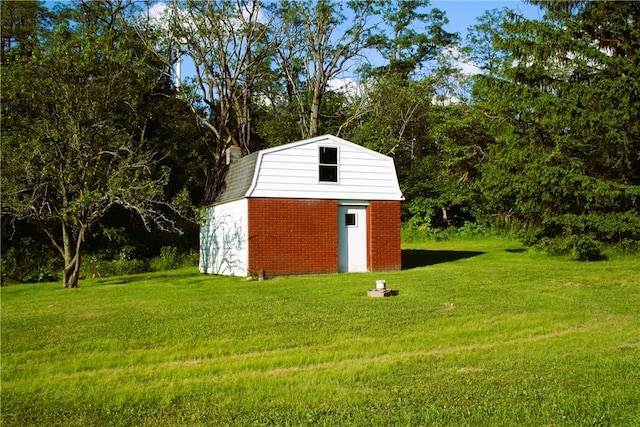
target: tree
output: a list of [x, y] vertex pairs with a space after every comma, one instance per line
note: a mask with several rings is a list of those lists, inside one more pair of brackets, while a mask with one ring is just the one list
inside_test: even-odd
[[77, 287], [83, 246], [87, 233], [100, 225], [101, 218], [114, 206], [121, 206], [138, 214], [148, 228], [154, 225], [166, 230], [178, 231], [171, 213], [177, 213], [178, 203], [166, 201], [163, 189], [170, 171], [158, 165], [162, 155], [148, 144], [147, 127], [151, 114], [143, 108], [153, 101], [155, 91], [163, 84], [158, 69], [136, 42], [126, 23], [127, 14], [133, 13], [132, 2], [116, 0], [107, 2], [79, 2], [76, 7], [59, 9], [53, 28], [41, 37], [30, 56], [16, 57], [2, 67], [2, 140], [3, 152], [2, 175], [3, 214], [33, 224], [46, 234], [64, 261], [62, 281], [65, 287]]
[[394, 157], [402, 190], [405, 197], [403, 217], [413, 225], [445, 227], [473, 219], [477, 210], [477, 192], [476, 183], [479, 177], [479, 168], [485, 157], [485, 152], [490, 136], [482, 129], [480, 118], [473, 107], [463, 103], [434, 104], [439, 78], [433, 77], [405, 81], [401, 76], [391, 74], [379, 78], [368, 94], [369, 104], [368, 113], [357, 126], [352, 129], [350, 135], [355, 140], [365, 141], [367, 147]]
[[[364, 76], [373, 75], [394, 74], [405, 80], [426, 62], [437, 58], [443, 48], [452, 45], [458, 38], [457, 34], [446, 32], [443, 27], [448, 21], [444, 12], [436, 8], [426, 10], [430, 4], [430, 0], [417, 0], [401, 1], [377, 0], [373, 2], [377, 14], [381, 16], [385, 25], [379, 25], [368, 40], [368, 45], [378, 51], [386, 62], [384, 65], [363, 67]], [[416, 31], [416, 27], [425, 26], [420, 31]]]
[[489, 216], [517, 221], [526, 230], [529, 241], [538, 242], [547, 239], [594, 238], [603, 242], [620, 243], [640, 239], [640, 120], [640, 4], [632, 2], [606, 2], [573, 1], [569, 2], [537, 2], [546, 12], [541, 21], [527, 20], [515, 14], [508, 14], [502, 24], [503, 37], [494, 41], [496, 49], [509, 53], [491, 75], [480, 76], [473, 92], [484, 111], [496, 140], [489, 148], [489, 161], [485, 162], [482, 185]]
[[499, 40], [505, 36], [502, 25], [508, 18], [514, 15], [514, 12], [507, 8], [501, 9], [493, 9], [486, 12], [477, 19], [477, 24], [470, 27], [466, 37], [467, 47], [471, 57], [474, 61], [476, 66], [486, 74], [492, 76], [496, 73], [504, 61], [507, 53], [498, 48]]
[[[214, 200], [223, 183], [226, 169], [224, 152], [230, 145], [238, 146], [247, 154], [256, 148], [253, 141], [254, 113], [259, 80], [269, 74], [269, 59], [272, 53], [271, 39], [268, 35], [272, 28], [262, 11], [261, 1], [235, 0], [172, 0], [156, 25], [156, 31], [161, 37], [148, 44], [151, 52], [165, 51], [159, 55], [169, 69], [184, 56], [194, 64], [195, 75], [180, 79], [179, 86], [182, 97], [188, 101], [194, 116], [210, 133], [207, 145], [213, 163], [206, 171], [205, 193], [201, 203], [206, 204]], [[147, 39], [146, 34], [150, 23], [143, 23], [143, 39]]]
[[15, 56], [30, 56], [48, 19], [48, 12], [42, 5], [40, 1], [9, 1], [3, 0], [0, 3], [2, 49], [0, 63], [5, 64], [8, 55]]
[[306, 138], [318, 135], [322, 128], [321, 117], [327, 93], [330, 89], [330, 82], [341, 77], [367, 45], [368, 35], [373, 25], [370, 21], [374, 14], [373, 2], [352, 0], [346, 3], [352, 17], [348, 20], [344, 11], [345, 3], [339, 1], [319, 0], [317, 1], [283, 1], [273, 5], [272, 12], [278, 18], [277, 23], [279, 31], [276, 35], [277, 54], [275, 58], [285, 85], [289, 105], [293, 104], [298, 109], [298, 124], [301, 130], [301, 137]]
[[[428, 11], [429, 1], [388, 2], [376, 1], [376, 12], [385, 21], [372, 32], [368, 45], [378, 50], [386, 61], [384, 65], [362, 69], [370, 90], [365, 96], [368, 102], [366, 112], [351, 132], [353, 139], [364, 141], [368, 147], [394, 157], [402, 189], [407, 201], [403, 206], [405, 219], [419, 226], [437, 225], [446, 226], [460, 222], [450, 213], [466, 210], [465, 214], [468, 219], [472, 208], [471, 185], [486, 142], [484, 132], [475, 132], [478, 127], [472, 119], [471, 108], [461, 103], [461, 97], [455, 92], [459, 89], [461, 77], [447, 59], [457, 35], [444, 31], [443, 26], [447, 21], [444, 13], [435, 8]], [[427, 71], [419, 75], [418, 71], [424, 67]]]
[[192, 1], [173, 1], [170, 11], [171, 23], [168, 36], [177, 43], [181, 53], [192, 60], [195, 66], [194, 87], [190, 95], [193, 103], [203, 102], [205, 108], [201, 110], [194, 107], [193, 111], [198, 119], [213, 135], [211, 150], [217, 165], [221, 164], [225, 147], [236, 144], [246, 152], [252, 152], [251, 139], [252, 112], [257, 80], [269, 71], [268, 60], [271, 53], [267, 34], [270, 30], [269, 22], [264, 21], [260, 1], [230, 0]]

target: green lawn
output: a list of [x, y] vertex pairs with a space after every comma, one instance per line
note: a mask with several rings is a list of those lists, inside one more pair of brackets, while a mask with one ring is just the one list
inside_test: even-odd
[[[58, 284], [19, 285], [2, 288], [1, 426], [28, 425], [150, 425], [408, 425], [640, 425], [640, 263], [638, 257], [612, 257], [606, 262], [580, 263], [519, 250], [518, 243], [492, 240], [415, 244], [405, 253], [407, 270], [397, 272], [273, 278], [264, 282], [198, 275], [196, 268], [133, 276], [82, 281], [78, 290], [65, 290]], [[395, 298], [368, 298], [365, 292], [375, 286], [375, 279], [385, 279], [388, 286], [401, 292]]]

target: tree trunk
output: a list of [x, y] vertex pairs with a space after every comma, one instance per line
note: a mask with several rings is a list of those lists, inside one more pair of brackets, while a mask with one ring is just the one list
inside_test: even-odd
[[81, 253], [81, 247], [85, 230], [85, 226], [82, 226], [76, 238], [71, 234], [68, 225], [64, 224], [62, 226], [64, 258], [63, 281], [63, 286], [66, 288], [77, 288], [79, 280]]
[[441, 209], [442, 211], [443, 219], [448, 225], [449, 223], [448, 212], [448, 208], [446, 207], [442, 207]]
[[67, 265], [65, 260], [65, 267], [63, 273], [63, 284], [65, 288], [77, 288], [79, 280], [79, 262], [74, 261], [71, 265]]
[[310, 111], [309, 130], [309, 135], [306, 136], [310, 138], [318, 135], [319, 125], [320, 106], [321, 104], [323, 95], [320, 83], [316, 82], [313, 90], [311, 107]]

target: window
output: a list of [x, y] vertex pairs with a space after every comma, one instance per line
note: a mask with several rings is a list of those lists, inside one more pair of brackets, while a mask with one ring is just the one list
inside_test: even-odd
[[319, 147], [319, 181], [324, 182], [338, 182], [338, 147]]
[[357, 215], [354, 213], [346, 213], [345, 216], [345, 225], [354, 227], [357, 226]]

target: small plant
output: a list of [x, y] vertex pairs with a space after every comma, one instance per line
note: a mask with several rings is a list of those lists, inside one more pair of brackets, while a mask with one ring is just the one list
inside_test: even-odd
[[120, 275], [135, 274], [144, 272], [148, 270], [147, 263], [142, 260], [129, 257], [128, 250], [123, 249], [116, 259], [109, 259], [104, 253], [92, 254], [85, 256], [84, 261], [81, 266], [81, 277], [85, 278], [110, 277]]
[[481, 224], [473, 222], [465, 222], [462, 226], [456, 227], [452, 226], [444, 228], [432, 227], [425, 225], [416, 226], [410, 222], [403, 224], [401, 231], [401, 237], [403, 242], [410, 243], [428, 241], [448, 241], [456, 239], [475, 239], [497, 235], [491, 229]]

